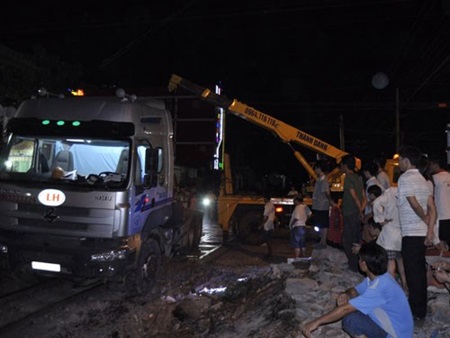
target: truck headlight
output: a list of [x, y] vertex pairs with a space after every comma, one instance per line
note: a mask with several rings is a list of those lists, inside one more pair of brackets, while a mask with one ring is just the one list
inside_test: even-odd
[[0, 253], [3, 254], [7, 254], [8, 252], [8, 246], [6, 244], [0, 243]]
[[126, 258], [126, 252], [125, 248], [120, 250], [114, 250], [107, 252], [95, 254], [91, 255], [91, 261], [100, 262], [104, 262], [118, 260], [122, 260]]

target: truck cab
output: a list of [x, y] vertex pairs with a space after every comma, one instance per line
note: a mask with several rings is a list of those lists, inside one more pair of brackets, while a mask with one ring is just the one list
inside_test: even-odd
[[15, 115], [8, 123], [4, 132], [5, 140], [0, 159], [0, 252], [6, 256], [12, 268], [24, 265], [39, 273], [87, 277], [123, 278], [131, 273], [140, 291], [151, 285], [158, 268], [161, 254], [170, 254], [187, 232], [183, 228], [184, 210], [173, 201], [173, 136], [171, 114], [166, 110], [163, 102], [149, 99], [138, 101], [121, 98], [52, 98], [34, 99], [23, 102]]

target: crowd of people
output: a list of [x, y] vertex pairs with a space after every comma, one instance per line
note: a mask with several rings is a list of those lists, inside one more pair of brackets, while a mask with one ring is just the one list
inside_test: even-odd
[[302, 201], [302, 195], [294, 197], [295, 207], [291, 220], [291, 244], [295, 251], [295, 257], [301, 256], [304, 250], [304, 238], [301, 234], [306, 221], [312, 217], [314, 225], [320, 229], [320, 240], [313, 248], [321, 250], [340, 234], [340, 241], [348, 262], [349, 270], [365, 274], [367, 279], [338, 297], [337, 307], [328, 313], [307, 323], [303, 328], [303, 334], [307, 337], [321, 325], [342, 319], [343, 329], [353, 337], [412, 337], [414, 323], [418, 324], [424, 321], [427, 311], [428, 269], [432, 269], [433, 278], [450, 291], [450, 262], [438, 261], [428, 267], [425, 254], [430, 247], [447, 252], [450, 241], [450, 174], [443, 159], [426, 158], [418, 147], [404, 146], [399, 151], [398, 165], [401, 173], [396, 186], [392, 186], [388, 175], [384, 170], [385, 163], [384, 159], [376, 159], [364, 165], [360, 175], [356, 167], [356, 159], [348, 154], [340, 160], [340, 169], [345, 175], [344, 189], [340, 205], [332, 199], [327, 178], [328, 168], [326, 163], [319, 162], [315, 167], [317, 178], [312, 196], [312, 211]]

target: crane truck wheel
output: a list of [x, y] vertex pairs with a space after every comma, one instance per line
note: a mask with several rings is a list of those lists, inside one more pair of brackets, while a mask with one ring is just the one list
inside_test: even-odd
[[141, 295], [149, 292], [155, 285], [161, 264], [161, 252], [158, 244], [153, 238], [149, 238], [142, 243], [138, 260], [137, 267], [127, 279], [127, 288], [131, 293], [136, 292]]
[[237, 226], [238, 236], [245, 242], [251, 244], [261, 244], [261, 236], [258, 230], [258, 228], [261, 222], [261, 214], [258, 212], [249, 212], [243, 214], [237, 221]]

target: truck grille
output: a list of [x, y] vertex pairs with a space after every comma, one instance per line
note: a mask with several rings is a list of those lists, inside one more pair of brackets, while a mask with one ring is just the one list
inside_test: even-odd
[[117, 210], [94, 208], [60, 207], [47, 207], [42, 205], [24, 204], [18, 204], [16, 210], [5, 210], [0, 215], [0, 223], [6, 228], [12, 229], [20, 231], [27, 229], [27, 231], [35, 232], [48, 233], [58, 234], [94, 237], [110, 238], [113, 234], [114, 220], [121, 213]]

